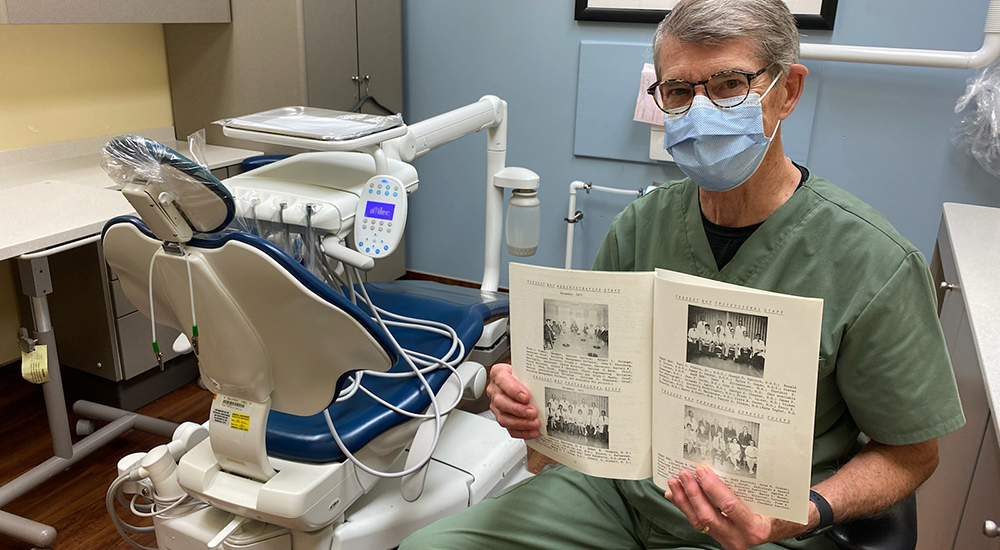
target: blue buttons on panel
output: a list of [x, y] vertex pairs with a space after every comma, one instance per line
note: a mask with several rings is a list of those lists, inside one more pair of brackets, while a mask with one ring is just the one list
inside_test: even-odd
[[372, 189], [369, 189], [369, 192], [370, 194], [374, 192], [373, 191]]
[[387, 251], [389, 247], [388, 246], [384, 246], [384, 250], [385, 250]]
[[366, 248], [366, 250], [365, 248], [366, 252], [370, 252], [370, 248]]
[[398, 196], [398, 193], [394, 192], [393, 195], [394, 197]]

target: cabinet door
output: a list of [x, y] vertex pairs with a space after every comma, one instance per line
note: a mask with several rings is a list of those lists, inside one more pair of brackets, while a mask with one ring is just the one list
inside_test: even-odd
[[956, 549], [967, 550], [997, 550], [1000, 546], [1000, 539], [987, 537], [983, 532], [983, 527], [986, 520], [1000, 522], [1000, 499], [996, 493], [1000, 485], [1000, 449], [993, 421], [988, 424], [975, 472], [972, 488], [968, 497], [955, 546]]
[[989, 406], [985, 394], [983, 378], [970, 325], [966, 314], [961, 290], [953, 290], [946, 293], [941, 311], [941, 319], [966, 418], [966, 426], [939, 439], [939, 466], [933, 475], [917, 492], [918, 518], [918, 550], [939, 550], [952, 548], [961, 519], [962, 510], [971, 485], [976, 462], [989, 416]]
[[357, 25], [357, 8], [354, 1], [302, 0], [302, 5], [305, 59], [305, 76], [309, 106], [346, 111], [357, 102], [358, 84], [352, 77], [358, 76]]
[[[358, 33], [357, 38], [358, 68], [360, 77], [369, 76], [371, 80], [362, 83], [360, 91], [363, 96], [366, 90], [383, 105], [394, 112], [401, 113], [403, 108], [402, 87], [402, 11], [401, 0], [357, 0], [357, 11]], [[386, 114], [369, 103], [362, 108], [363, 113]]]

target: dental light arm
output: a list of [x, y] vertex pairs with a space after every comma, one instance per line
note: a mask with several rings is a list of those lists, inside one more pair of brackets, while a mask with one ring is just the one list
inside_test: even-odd
[[985, 25], [985, 35], [983, 45], [979, 50], [972, 52], [930, 50], [805, 43], [800, 44], [800, 55], [802, 59], [899, 65], [965, 69], [985, 67], [1000, 54], [1000, 0], [990, 0]]
[[405, 162], [409, 162], [424, 155], [432, 149], [446, 144], [468, 135], [487, 129], [491, 129], [491, 134], [498, 133], [502, 125], [502, 135], [490, 140], [489, 150], [506, 151], [506, 103], [495, 96], [487, 95], [477, 102], [410, 125], [406, 134], [389, 142], [398, 151], [399, 159]]
[[[425, 154], [432, 149], [476, 132], [487, 129], [487, 147], [486, 210], [485, 216], [486, 236], [483, 279], [481, 290], [494, 293], [498, 288], [501, 264], [501, 249], [503, 238], [503, 208], [504, 188], [533, 189], [538, 188], [538, 176], [524, 169], [505, 168], [507, 133], [507, 103], [495, 96], [486, 95], [477, 102], [408, 126], [406, 135], [384, 143], [382, 147], [405, 162], [409, 162]], [[525, 172], [529, 173], [531, 177], [525, 177]]]

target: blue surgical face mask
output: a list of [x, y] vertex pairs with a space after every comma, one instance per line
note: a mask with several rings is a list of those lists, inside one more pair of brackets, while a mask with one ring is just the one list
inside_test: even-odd
[[703, 95], [696, 95], [689, 110], [681, 115], [665, 115], [664, 122], [665, 135], [664, 146], [680, 169], [700, 187], [708, 191], [726, 191], [736, 188], [750, 178], [760, 165], [780, 124], [780, 119], [771, 136], [765, 136], [761, 102], [777, 81], [775, 79], [762, 95], [751, 93], [742, 104], [731, 108], [719, 108]]

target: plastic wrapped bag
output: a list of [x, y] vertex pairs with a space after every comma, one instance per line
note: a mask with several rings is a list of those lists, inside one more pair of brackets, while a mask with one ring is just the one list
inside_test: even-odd
[[951, 141], [955, 146], [973, 156], [985, 170], [996, 177], [1000, 177], [1000, 57], [988, 66], [981, 69], [968, 80], [965, 94], [959, 98], [955, 108], [956, 114], [965, 111], [963, 118], [952, 129]]
[[206, 168], [158, 142], [136, 135], [123, 135], [114, 138], [106, 144], [102, 152], [101, 166], [122, 190], [128, 185], [155, 190], [152, 196], [161, 201], [159, 193], [166, 193], [173, 205], [177, 207], [193, 230], [202, 233], [213, 233], [222, 230], [233, 220], [234, 214], [232, 194]]

